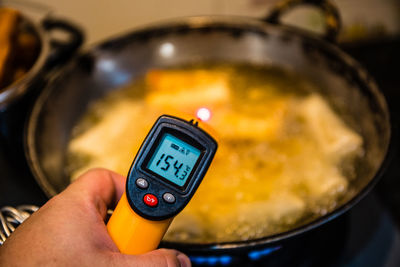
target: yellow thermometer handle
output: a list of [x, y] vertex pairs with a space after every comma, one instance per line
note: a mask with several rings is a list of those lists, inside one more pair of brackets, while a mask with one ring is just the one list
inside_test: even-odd
[[152, 221], [142, 217], [133, 211], [128, 201], [125, 193], [124, 193], [107, 224], [107, 227], [109, 234], [121, 253], [133, 255], [142, 254], [153, 250], [157, 248], [169, 226], [173, 218], [160, 221]]

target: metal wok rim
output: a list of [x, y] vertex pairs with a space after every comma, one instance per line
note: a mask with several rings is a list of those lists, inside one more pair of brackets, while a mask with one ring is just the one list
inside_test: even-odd
[[[269, 245], [273, 246], [276, 242], [301, 235], [334, 219], [347, 211], [368, 194], [382, 175], [389, 162], [392, 152], [391, 145], [393, 142], [393, 124], [388, 110], [388, 106], [384, 96], [379, 90], [377, 85], [361, 65], [335, 45], [327, 42], [314, 35], [294, 27], [267, 23], [253, 18], [230, 16], [204, 16], [200, 17], [192, 17], [169, 20], [162, 23], [156, 23], [118, 36], [107, 41], [96, 44], [88, 48], [81, 54], [85, 54], [97, 48], [111, 45], [128, 40], [140, 34], [153, 31], [168, 31], [172, 27], [187, 26], [189, 31], [195, 29], [206, 27], [214, 27], [217, 25], [223, 25], [234, 28], [242, 28], [255, 29], [261, 32], [267, 32], [267, 28], [275, 28], [282, 31], [288, 32], [293, 35], [313, 42], [337, 55], [345, 64], [357, 69], [360, 78], [364, 83], [368, 79], [368, 89], [374, 95], [377, 102], [383, 107], [385, 115], [389, 124], [389, 140], [387, 145], [384, 149], [385, 156], [380, 166], [367, 184], [349, 200], [325, 215], [317, 218], [305, 224], [284, 232], [259, 238], [242, 241], [203, 243], [169, 242], [165, 241], [161, 244], [179, 249], [188, 249], [197, 251], [216, 250], [222, 251], [234, 249], [241, 249]], [[24, 140], [25, 152], [29, 166], [36, 180], [48, 197], [54, 196], [57, 192], [49, 183], [40, 167], [35, 146], [35, 136], [38, 118], [48, 97], [54, 89], [51, 81], [37, 100], [34, 106], [26, 127]]]

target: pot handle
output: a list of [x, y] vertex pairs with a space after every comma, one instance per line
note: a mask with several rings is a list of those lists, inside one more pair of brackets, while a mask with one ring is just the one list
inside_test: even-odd
[[43, 27], [47, 32], [56, 31], [60, 31], [65, 33], [69, 36], [67, 41], [63, 41], [52, 39], [50, 41], [51, 51], [46, 63], [46, 67], [50, 68], [63, 63], [71, 57], [79, 48], [82, 44], [84, 40], [84, 34], [82, 30], [77, 26], [66, 20], [60, 19], [59, 18], [45, 17], [42, 22]]
[[325, 18], [325, 33], [323, 36], [324, 39], [331, 42], [336, 42], [337, 37], [339, 32], [341, 28], [341, 19], [339, 14], [338, 9], [331, 1], [327, 0], [284, 0], [279, 2], [272, 10], [267, 17], [262, 20], [274, 24], [280, 24], [280, 18], [288, 11], [299, 5], [309, 5], [314, 6], [322, 10], [324, 14]]

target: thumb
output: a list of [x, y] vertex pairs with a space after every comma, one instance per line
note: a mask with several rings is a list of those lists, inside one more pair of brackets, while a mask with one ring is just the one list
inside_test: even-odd
[[117, 262], [116, 266], [121, 266], [144, 267], [191, 267], [191, 263], [188, 257], [184, 254], [178, 251], [169, 249], [159, 249], [140, 255], [134, 255], [118, 254], [118, 257], [114, 258]]

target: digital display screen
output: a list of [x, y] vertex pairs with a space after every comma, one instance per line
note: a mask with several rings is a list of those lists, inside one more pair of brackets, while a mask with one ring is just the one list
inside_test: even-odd
[[194, 167], [201, 154], [201, 151], [191, 145], [169, 133], [165, 133], [162, 137], [153, 155], [147, 164], [146, 168], [180, 187], [184, 186]]

